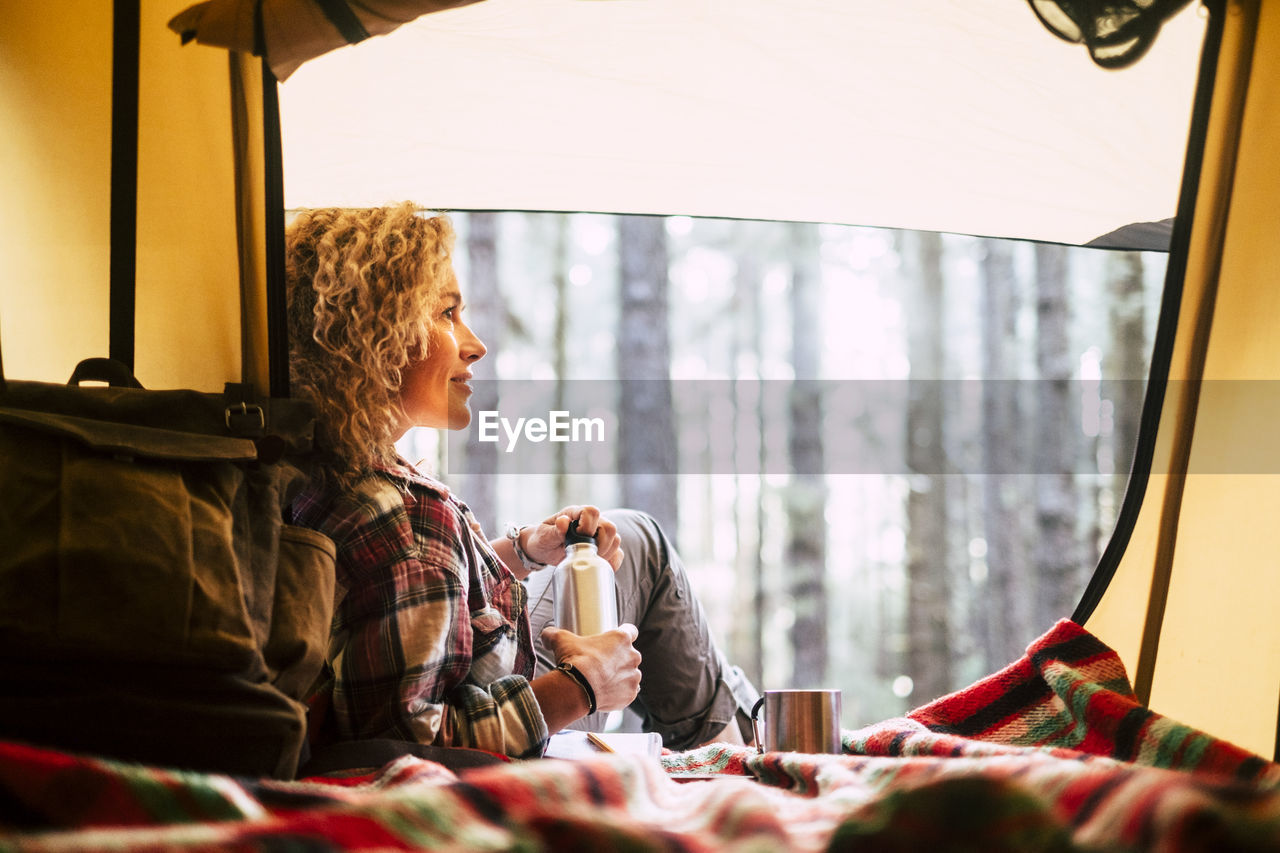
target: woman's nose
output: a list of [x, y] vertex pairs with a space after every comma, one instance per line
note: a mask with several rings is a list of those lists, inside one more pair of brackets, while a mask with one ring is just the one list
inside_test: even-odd
[[486, 354], [487, 349], [483, 343], [479, 338], [468, 326], [464, 326], [463, 331], [464, 332], [460, 349], [464, 360], [471, 362], [477, 361]]

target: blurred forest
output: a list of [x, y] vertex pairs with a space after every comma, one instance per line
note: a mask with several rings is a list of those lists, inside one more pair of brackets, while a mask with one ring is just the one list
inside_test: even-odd
[[674, 538], [721, 643], [760, 687], [837, 687], [843, 689], [846, 727], [895, 716], [1003, 666], [1074, 607], [1112, 530], [1133, 452], [1165, 261], [1164, 254], [1108, 251], [953, 235], [831, 225], [622, 215], [484, 212], [452, 214], [460, 236], [455, 258], [472, 326], [487, 344], [471, 408], [528, 416], [521, 389], [543, 388], [550, 409], [574, 411], [578, 390], [611, 418], [610, 442], [584, 451], [561, 442], [531, 445], [541, 464], [522, 463], [499, 442], [476, 441], [477, 422], [457, 441], [417, 429], [401, 443], [406, 456], [424, 459], [474, 510], [491, 537], [508, 521], [529, 522], [572, 502], [635, 506], [656, 515]]

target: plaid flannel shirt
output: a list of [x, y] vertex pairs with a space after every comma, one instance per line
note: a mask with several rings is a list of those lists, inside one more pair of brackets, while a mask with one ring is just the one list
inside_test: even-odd
[[306, 490], [293, 502], [294, 522], [326, 533], [337, 545], [337, 588], [328, 659], [334, 676], [331, 710], [339, 739], [387, 737], [443, 746], [465, 746], [518, 757], [540, 756], [548, 738], [547, 728], [529, 682], [535, 664], [524, 588], [493, 551], [468, 508], [437, 481], [419, 474], [405, 462], [403, 468], [380, 470], [349, 492]]

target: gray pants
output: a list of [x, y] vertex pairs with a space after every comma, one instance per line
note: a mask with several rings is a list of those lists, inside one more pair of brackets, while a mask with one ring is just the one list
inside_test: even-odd
[[[642, 656], [640, 693], [630, 707], [640, 718], [645, 730], [660, 732], [665, 746], [674, 749], [689, 749], [714, 738], [732, 721], [736, 721], [746, 743], [751, 741], [750, 711], [759, 694], [740, 669], [729, 665], [713, 641], [702, 606], [693, 594], [680, 558], [657, 523], [649, 515], [631, 510], [609, 510], [604, 515], [617, 525], [625, 554], [624, 562], [615, 574], [620, 621], [633, 623], [639, 631], [634, 645]], [[536, 675], [554, 669], [555, 661], [538, 639], [542, 629], [554, 621], [553, 569], [533, 572], [526, 581], [531, 626], [537, 658]], [[597, 712], [573, 727], [599, 731], [603, 728], [608, 714]]]

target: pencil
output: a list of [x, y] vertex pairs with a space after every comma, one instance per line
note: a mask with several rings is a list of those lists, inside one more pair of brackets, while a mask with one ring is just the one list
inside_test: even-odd
[[586, 736], [589, 741], [599, 749], [605, 752], [612, 753], [616, 751], [602, 738], [597, 734], [593, 732], [587, 732]]

